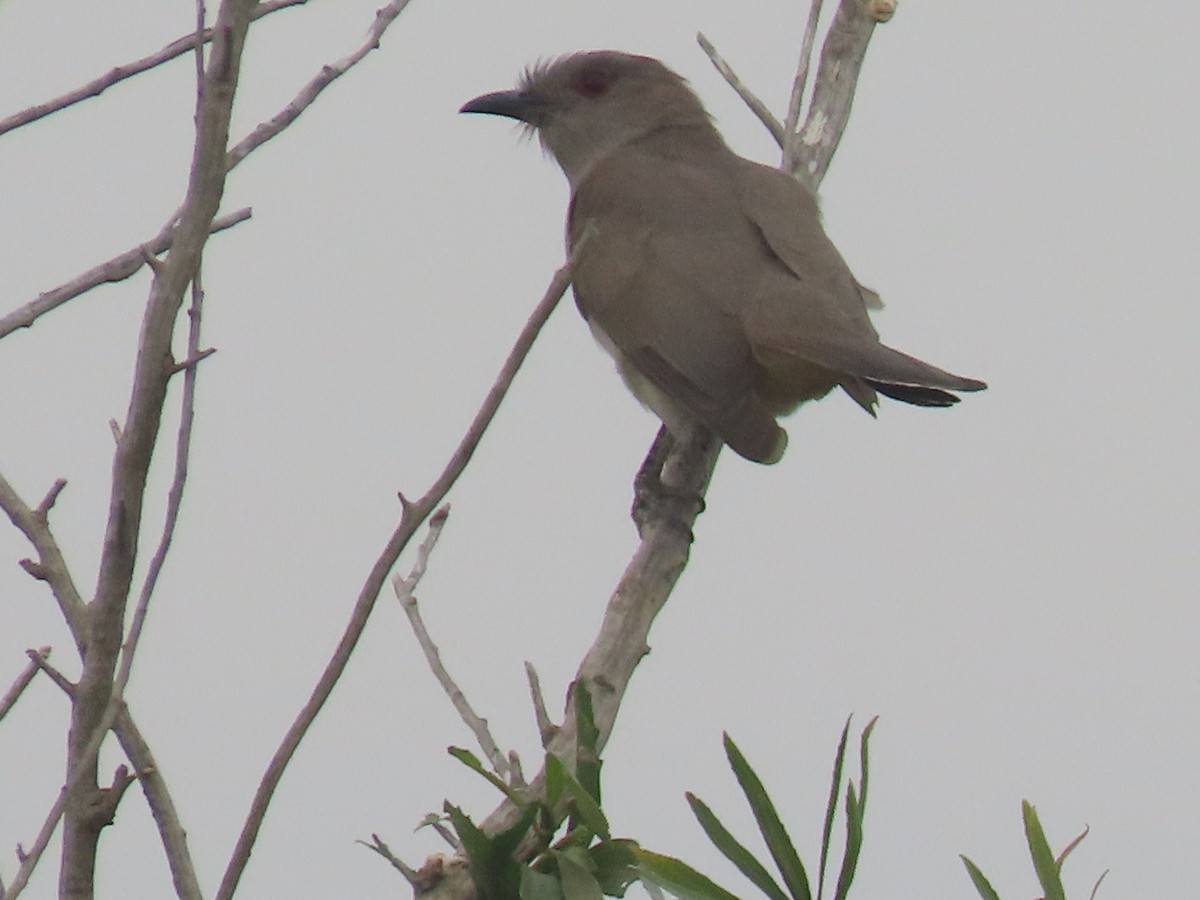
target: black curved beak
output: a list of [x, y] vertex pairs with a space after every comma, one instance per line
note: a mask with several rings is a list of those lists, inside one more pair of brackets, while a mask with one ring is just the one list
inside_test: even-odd
[[534, 125], [535, 120], [546, 107], [545, 101], [529, 93], [514, 90], [494, 92], [482, 95], [469, 101], [460, 108], [459, 113], [475, 113], [497, 115], [511, 118]]

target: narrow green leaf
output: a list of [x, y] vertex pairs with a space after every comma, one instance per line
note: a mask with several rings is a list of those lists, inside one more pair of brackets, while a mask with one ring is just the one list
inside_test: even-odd
[[550, 754], [546, 754], [544, 765], [546, 789], [546, 805], [551, 809], [556, 808], [562, 799], [564, 790], [564, 777], [567, 770], [559, 758]]
[[451, 746], [447, 751], [450, 755], [484, 778], [503, 793], [507, 798], [519, 807], [523, 808], [526, 804], [526, 800], [500, 778], [484, 766], [477, 756], [470, 751], [463, 748]]
[[638, 879], [637, 862], [634, 852], [638, 845], [633, 841], [625, 839], [615, 839], [597, 843], [587, 850], [596, 879], [605, 895], [619, 897], [623, 897], [629, 885]]
[[764, 866], [755, 858], [751, 852], [734, 838], [705, 803], [689, 791], [686, 798], [694, 814], [711, 842], [757, 887], [772, 900], [788, 900], [787, 896], [771, 876]]
[[856, 793], [854, 785], [851, 781], [847, 786], [846, 809], [846, 826], [847, 830], [846, 845], [835, 893], [835, 900], [845, 900], [854, 877], [862, 841], [862, 831], [863, 809], [861, 801]]
[[497, 882], [497, 870], [498, 856], [495, 852], [493, 840], [477, 827], [465, 813], [458, 807], [446, 802], [444, 808], [467, 856], [469, 869], [479, 897], [483, 900], [494, 900], [498, 895], [492, 891]]
[[576, 681], [573, 685], [577, 734], [575, 776], [598, 806], [601, 802], [600, 774], [602, 766], [598, 751], [598, 746], [600, 735], [594, 720], [594, 712], [591, 694], [584, 682]]
[[635, 852], [641, 877], [663, 888], [683, 900], [739, 900], [736, 896], [713, 882], [705, 876], [678, 859], [638, 848]]
[[869, 740], [879, 718], [875, 716], [871, 720], [862, 733], [860, 744], [860, 767], [861, 775], [859, 792], [861, 812], [865, 815], [869, 775], [869, 754], [868, 750]]
[[828, 855], [831, 844], [832, 829], [841, 791], [841, 782], [848, 737], [852, 716], [846, 720], [835, 756], [832, 780], [823, 824], [818, 876], [818, 900], [822, 899]]
[[492, 840], [493, 852], [503, 857], [506, 862], [513, 861], [518, 847], [528, 832], [538, 812], [538, 806], [530, 805], [521, 810], [520, 816], [515, 823], [508, 828], [496, 834]]
[[724, 740], [727, 757], [741, 787], [749, 803], [761, 833], [786, 885], [794, 900], [812, 900], [807, 875], [799, 856], [761, 781], [731, 738], [726, 734]]
[[604, 840], [609, 840], [611, 835], [607, 818], [594, 798], [566, 768], [565, 764], [555, 756], [547, 754], [545, 763], [548, 783], [554, 770], [554, 780], [561, 785], [560, 790], [564, 796], [569, 795], [574, 802], [574, 812], [573, 821], [578, 820], [595, 835]]
[[565, 900], [603, 900], [603, 893], [598, 882], [586, 864], [582, 863], [571, 852], [551, 851], [553, 857], [557, 863], [559, 875]]
[[563, 900], [563, 892], [559, 878], [552, 874], [540, 872], [528, 866], [522, 867], [519, 891], [521, 900]]
[[1022, 810], [1026, 835], [1036, 873], [1045, 895], [1045, 900], [1065, 900], [1065, 891], [1061, 881], [1061, 875], [1052, 850], [1046, 838], [1035, 809], [1028, 801], [1022, 801]]
[[999, 895], [994, 889], [978, 867], [969, 858], [964, 855], [960, 855], [960, 858], [963, 862], [974, 885], [982, 900], [1000, 900]]

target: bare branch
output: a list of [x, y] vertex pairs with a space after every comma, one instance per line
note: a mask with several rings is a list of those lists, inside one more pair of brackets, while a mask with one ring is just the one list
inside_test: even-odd
[[841, 0], [825, 38], [808, 113], [801, 129], [789, 173], [814, 189], [821, 183], [848, 123], [857, 82], [867, 47], [877, 21], [887, 21], [873, 17], [862, 0]]
[[[174, 217], [160, 233], [150, 240], [86, 271], [67, 282], [41, 294], [35, 299], [0, 318], [0, 339], [19, 329], [30, 327], [39, 317], [86, 292], [103, 284], [118, 282], [130, 278], [157, 256], [168, 251], [174, 240]], [[216, 234], [251, 218], [251, 209], [247, 207], [212, 220], [209, 233]], [[155, 260], [154, 266], [162, 265]]]
[[376, 833], [372, 833], [370, 843], [360, 840], [356, 842], [378, 854], [386, 860], [414, 887], [419, 883], [418, 871], [408, 866], [393, 853], [385, 842]]
[[232, 169], [252, 151], [280, 133], [306, 110], [328, 86], [355, 66], [369, 53], [379, 47], [383, 34], [411, 0], [392, 0], [376, 12], [376, 16], [365, 41], [357, 50], [333, 63], [323, 66], [321, 70], [297, 95], [293, 100], [271, 119], [257, 126], [253, 131], [230, 150], [227, 159], [228, 168]]
[[291, 725], [263, 775], [216, 896], [216, 900], [230, 900], [244, 871], [274, 792], [286, 767], [341, 676], [372, 612], [386, 578], [417, 529], [442, 501], [463, 472], [538, 334], [568, 287], [574, 267], [589, 242], [586, 234], [576, 245], [565, 265], [556, 272], [546, 292], [522, 330], [494, 385], [445, 468], [431, 488], [416, 502], [402, 499], [401, 520], [368, 574], [339, 643], [306, 704]]
[[790, 173], [795, 166], [797, 131], [819, 18], [823, 0], [811, 0], [810, 10], [803, 35], [796, 76], [793, 82], [786, 119], [784, 125], [784, 134], [782, 168]]
[[738, 94], [767, 129], [780, 147], [784, 145], [784, 127], [764, 103], [748, 89], [703, 33], [697, 33], [697, 42], [718, 71]]
[[451, 676], [442, 661], [439, 650], [428, 632], [419, 611], [417, 598], [413, 592], [417, 583], [424, 573], [429, 555], [438, 540], [448, 514], [448, 506], [443, 506], [430, 518], [428, 535], [419, 548], [417, 560], [409, 577], [405, 578], [397, 574], [392, 581], [395, 592], [430, 668], [460, 717], [474, 735], [481, 749], [497, 774], [504, 779], [508, 776], [507, 760], [491, 734], [486, 720], [475, 713], [464, 693]]
[[183, 900], [202, 900], [203, 896], [187, 844], [187, 836], [172, 800], [167, 785], [147, 744], [126, 708], [122, 708], [113, 725], [113, 729], [127, 757], [133, 765], [152, 816], [158, 829], [172, 875], [177, 896]]
[[154, 277], [142, 326], [128, 411], [115, 454], [111, 493], [95, 596], [91, 603], [87, 651], [72, 708], [60, 892], [90, 897], [94, 875], [95, 850], [101, 827], [87, 812], [96, 804], [97, 755], [108, 729], [124, 705], [113, 693], [115, 671], [123, 638], [125, 615], [131, 589], [150, 462], [157, 442], [172, 364], [171, 342], [184, 291], [195, 276], [223, 193], [232, 104], [236, 90], [242, 52], [255, 0], [223, 0], [216, 20], [211, 58], [204, 75], [203, 95], [196, 121], [196, 137], [189, 183], [170, 250]]
[[[97, 96], [112, 86], [165, 63], [187, 53], [196, 46], [196, 33], [190, 33], [173, 41], [155, 53], [141, 59], [113, 68], [104, 75], [61, 96], [30, 107], [0, 120], [0, 135], [39, 120], [87, 99]], [[251, 16], [255, 20], [282, 9], [304, 4], [309, 0], [270, 0], [259, 4]], [[211, 28], [202, 31], [202, 40], [206, 43], [212, 39]]]
[[48, 513], [66, 482], [57, 482], [36, 510], [30, 509], [4, 477], [0, 474], [0, 507], [18, 530], [22, 532], [38, 553], [38, 562], [25, 565], [26, 571], [49, 585], [78, 647], [82, 649], [86, 636], [87, 609], [74, 582], [61, 551], [48, 525]]
[[537, 726], [542, 746], [546, 749], [558, 729], [551, 719], [548, 713], [538, 674], [532, 664], [526, 660], [525, 670], [530, 691]]
[[4, 718], [20, 698], [24, 691], [36, 676], [39, 666], [36, 657], [40, 659], [47, 659], [51, 651], [51, 647], [43, 647], [36, 650], [27, 651], [31, 657], [26, 667], [0, 699], [0, 721]]

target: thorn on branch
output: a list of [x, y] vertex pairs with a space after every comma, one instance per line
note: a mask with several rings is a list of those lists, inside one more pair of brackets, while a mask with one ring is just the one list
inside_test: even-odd
[[156, 276], [161, 274], [163, 268], [163, 264], [151, 250], [148, 245], [144, 244], [139, 247], [142, 259], [149, 268], [153, 271]]
[[122, 437], [122, 429], [118, 422], [114, 419], [109, 419], [109, 425], [115, 444], [119, 447]]
[[90, 811], [91, 822], [101, 828], [112, 824], [119, 804], [129, 786], [137, 779], [129, 773], [128, 767], [122, 764], [115, 770], [113, 780], [110, 787], [99, 789], [94, 796], [93, 805]]
[[867, 11], [869, 16], [877, 23], [885, 23], [891, 20], [895, 13], [898, 4], [898, 0], [870, 0]]
[[36, 580], [44, 582], [48, 582], [49, 578], [48, 572], [42, 564], [29, 558], [24, 558], [19, 561], [20, 566], [28, 574]]
[[50, 489], [34, 511], [39, 521], [44, 525], [47, 524], [48, 514], [55, 504], [59, 495], [67, 485], [67, 481], [61, 478], [56, 480]]
[[209, 348], [200, 351], [190, 358], [175, 363], [172, 367], [169, 374], [172, 375], [195, 368], [201, 361], [216, 353], [216, 348]]

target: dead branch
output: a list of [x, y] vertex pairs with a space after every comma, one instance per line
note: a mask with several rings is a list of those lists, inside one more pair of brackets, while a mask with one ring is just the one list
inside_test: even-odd
[[475, 713], [463, 691], [450, 674], [441, 659], [440, 651], [425, 626], [414, 591], [426, 568], [429, 556], [439, 537], [450, 508], [444, 504], [430, 519], [428, 535], [418, 548], [417, 559], [408, 578], [396, 574], [392, 580], [394, 591], [408, 619], [412, 630], [431, 670], [461, 718], [474, 735], [478, 744], [498, 776], [506, 779], [509, 774], [508, 762], [491, 734], [486, 720]]
[[0, 721], [4, 718], [20, 698], [24, 691], [33, 680], [39, 669], [38, 663], [34, 656], [43, 660], [49, 657], [51, 651], [51, 647], [43, 647], [36, 650], [30, 650], [31, 658], [25, 668], [0, 699]]
[[[103, 284], [119, 282], [130, 278], [148, 263], [153, 268], [158, 265], [156, 257], [170, 250], [174, 240], [175, 217], [154, 238], [86, 271], [67, 282], [41, 294], [35, 299], [0, 318], [0, 339], [17, 330], [30, 327], [39, 317], [90, 290]], [[209, 233], [216, 234], [251, 218], [251, 209], [247, 207], [212, 220]]]
[[[87, 99], [98, 96], [110, 87], [139, 74], [157, 67], [189, 52], [196, 47], [196, 34], [193, 32], [174, 40], [155, 53], [138, 60], [115, 67], [103, 75], [59, 97], [34, 105], [0, 120], [0, 135], [32, 123]], [[251, 17], [256, 20], [279, 10], [305, 4], [309, 0], [266, 0], [257, 6]], [[212, 41], [212, 29], [203, 29], [201, 42], [206, 43]]]

